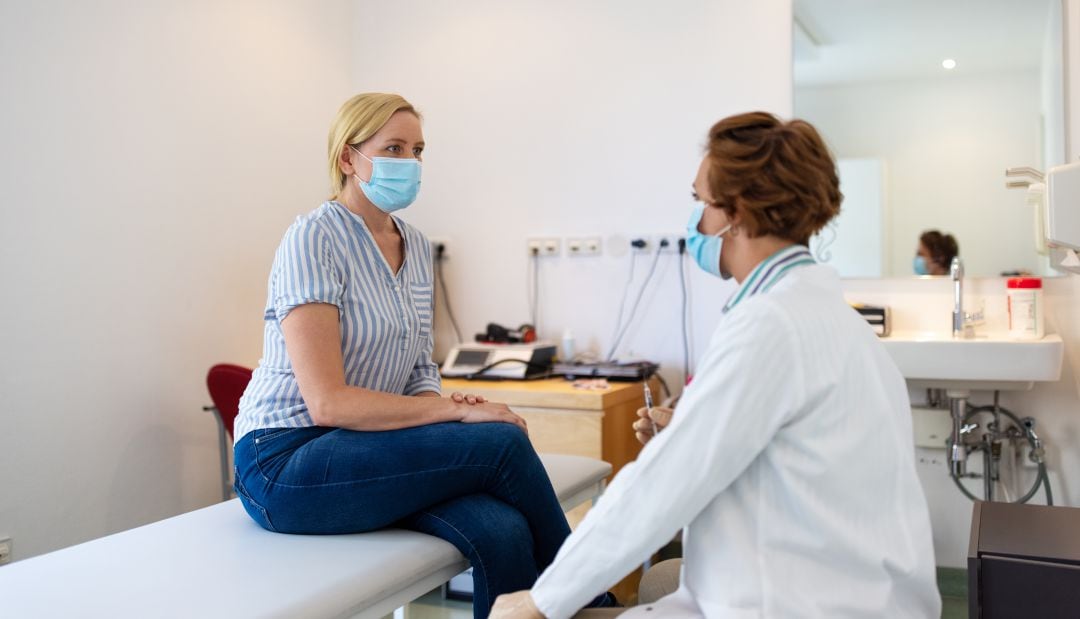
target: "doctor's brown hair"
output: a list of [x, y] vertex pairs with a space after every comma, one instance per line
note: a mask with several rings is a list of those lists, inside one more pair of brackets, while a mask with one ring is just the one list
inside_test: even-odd
[[937, 230], [927, 230], [920, 235], [920, 243], [926, 247], [930, 254], [933, 261], [941, 268], [948, 270], [951, 265], [952, 259], [958, 255], [958, 244], [952, 234], [945, 234]]
[[741, 215], [740, 225], [751, 238], [766, 235], [772, 235], [804, 245], [839, 212], [842, 199], [835, 163], [819, 133], [811, 124], [801, 120], [784, 121], [767, 112], [750, 112], [725, 118], [711, 127], [706, 153], [709, 163], [709, 186], [715, 203], [730, 216]]

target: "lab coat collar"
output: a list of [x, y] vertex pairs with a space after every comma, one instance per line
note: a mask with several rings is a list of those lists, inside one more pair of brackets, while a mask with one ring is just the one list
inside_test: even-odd
[[722, 311], [725, 314], [743, 301], [753, 296], [767, 292], [791, 270], [796, 268], [817, 264], [806, 246], [796, 244], [777, 251], [756, 266], [725, 305]]

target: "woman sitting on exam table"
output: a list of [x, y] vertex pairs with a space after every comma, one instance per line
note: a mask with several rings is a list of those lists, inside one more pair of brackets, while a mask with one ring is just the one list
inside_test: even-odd
[[[810, 124], [758, 112], [725, 118], [709, 130], [706, 153], [693, 184], [696, 205], [689, 220], [687, 249], [703, 270], [722, 279], [734, 278], [740, 286], [723, 307], [714, 310], [723, 315], [693, 378], [670, 417], [661, 410], [654, 421], [663, 428], [632, 464], [623, 468], [531, 589], [499, 598], [491, 617], [562, 619], [574, 615], [592, 596], [617, 582], [683, 529], [684, 561], [679, 589], [653, 603], [626, 610], [623, 617], [938, 617], [940, 612], [928, 509], [916, 474], [909, 403], [904, 379], [864, 320], [845, 302], [836, 272], [815, 262], [807, 247], [810, 237], [838, 214], [841, 200], [834, 161], [816, 130]], [[651, 439], [651, 423], [640, 419], [634, 429]], [[618, 610], [589, 610], [582, 617], [614, 616]]]
[[[351, 98], [340, 110], [329, 135], [329, 166], [333, 198], [297, 220], [286, 232], [272, 264], [264, 322], [264, 354], [242, 398], [235, 426], [235, 491], [252, 519], [270, 531], [305, 534], [357, 533], [393, 526], [429, 533], [453, 543], [474, 565], [474, 616], [485, 618], [497, 594], [529, 587], [549, 563], [570, 531], [546, 472], [527, 437], [525, 421], [505, 407], [469, 394], [440, 398], [440, 377], [432, 359], [432, 259], [428, 239], [394, 213], [411, 205], [419, 190], [424, 143], [419, 113], [399, 95], [370, 93]], [[595, 604], [611, 604], [613, 599], [602, 595]]]

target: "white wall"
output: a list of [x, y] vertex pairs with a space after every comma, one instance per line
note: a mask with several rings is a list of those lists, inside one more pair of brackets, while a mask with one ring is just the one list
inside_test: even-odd
[[[692, 206], [690, 188], [710, 124], [732, 113], [760, 109], [791, 115], [791, 6], [789, 0], [754, 2], [696, 0], [681, 2], [677, 9], [648, 0], [577, 2], [566, 0], [510, 3], [493, 0], [447, 3], [402, 0], [382, 3], [356, 2], [354, 89], [400, 91], [426, 114], [424, 191], [404, 216], [429, 235], [449, 240], [447, 275], [456, 312], [467, 339], [491, 320], [513, 326], [528, 321], [526, 237], [599, 235], [607, 241], [603, 258], [560, 258], [543, 260], [540, 334], [557, 340], [566, 327], [574, 331], [578, 350], [606, 353], [628, 267], [626, 240], [639, 233], [683, 232]], [[674, 387], [682, 377], [676, 260], [668, 256], [657, 265], [657, 283], [642, 303], [640, 325], [631, 331], [619, 357], [646, 357], [661, 362]], [[702, 346], [731, 287], [698, 274], [694, 266], [696, 342]], [[449, 344], [447, 325], [441, 321], [440, 348]], [[638, 258], [638, 277], [648, 269], [648, 258]], [[408, 23], [407, 33], [385, 25]]]
[[[596, 233], [603, 236], [682, 231], [689, 211], [689, 187], [709, 124], [731, 113], [758, 108], [790, 115], [790, 1], [772, 0], [751, 7], [698, 0], [674, 12], [649, 2], [555, 3], [301, 2], [271, 1], [137, 3], [103, 1], [0, 4], [0, 132], [4, 137], [0, 199], [6, 224], [0, 229], [0, 284], [9, 292], [0, 308], [0, 387], [4, 409], [0, 437], [0, 535], [11, 535], [20, 559], [206, 505], [218, 499], [216, 434], [206, 413], [205, 370], [219, 360], [255, 365], [261, 347], [261, 313], [272, 252], [290, 220], [325, 198], [324, 148], [327, 127], [340, 102], [357, 90], [399, 90], [427, 113], [428, 155], [422, 199], [407, 215], [431, 235], [449, 238], [454, 299], [469, 334], [491, 319], [513, 324], [526, 320], [524, 238], [536, 234]], [[566, 326], [578, 333], [579, 349], [606, 344], [628, 260], [608, 257], [576, 262], [558, 258], [544, 264], [543, 328], [556, 337]], [[678, 367], [674, 263], [669, 257], [658, 270], [664, 280], [642, 305], [650, 327], [633, 330], [624, 355], [636, 353]], [[730, 288], [697, 275], [696, 307], [717, 307]], [[698, 340], [706, 338], [716, 318], [709, 309], [697, 315]]]
[[1040, 123], [1040, 86], [1038, 72], [989, 76], [951, 76], [947, 78], [798, 88], [795, 94], [797, 115], [817, 125], [839, 158], [873, 157], [886, 161], [886, 229], [891, 241], [886, 260], [891, 275], [909, 275], [920, 232], [936, 227], [956, 235], [968, 274], [996, 275], [1003, 271], [1023, 268], [1040, 273], [1044, 266], [1035, 253], [1033, 211], [1025, 206], [1023, 191], [1005, 189], [1005, 168], [1026, 165], [1041, 167]]
[[0, 211], [0, 286], [6, 292], [0, 307], [0, 536], [13, 536], [16, 560], [207, 505], [220, 499], [215, 424], [200, 407], [208, 401], [203, 377], [211, 363], [228, 360], [252, 365], [258, 361], [266, 276], [278, 240], [292, 218], [325, 196], [324, 148], [329, 122], [349, 91], [351, 2], [320, 2], [317, 7], [289, 1], [86, 2], [70, 1], [0, 3]]
[[883, 224], [884, 216], [884, 175], [883, 162], [876, 159], [838, 159], [836, 164], [843, 200], [839, 215], [810, 240], [810, 249], [818, 261], [831, 266], [846, 277], [881, 277], [886, 271], [884, 261], [887, 238]]
[[1050, 3], [1048, 12], [1040, 66], [1040, 82], [1041, 94], [1040, 105], [1043, 128], [1043, 169], [1064, 163], [1066, 159], [1066, 140], [1064, 84], [1064, 43], [1063, 0], [1055, 0]]

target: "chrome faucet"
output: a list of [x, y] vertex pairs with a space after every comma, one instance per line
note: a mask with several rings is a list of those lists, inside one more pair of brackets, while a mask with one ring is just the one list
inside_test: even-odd
[[954, 309], [952, 315], [952, 337], [959, 338], [965, 337], [965, 314], [963, 308], [963, 287], [964, 269], [962, 259], [958, 256], [954, 256], [951, 262], [950, 269], [950, 275], [953, 281], [954, 295]]
[[954, 308], [952, 314], [952, 337], [958, 339], [975, 339], [975, 325], [983, 323], [985, 315], [982, 309], [977, 312], [965, 312], [963, 303], [964, 275], [963, 261], [957, 256], [952, 259], [950, 267], [950, 275], [953, 281], [954, 291]]

